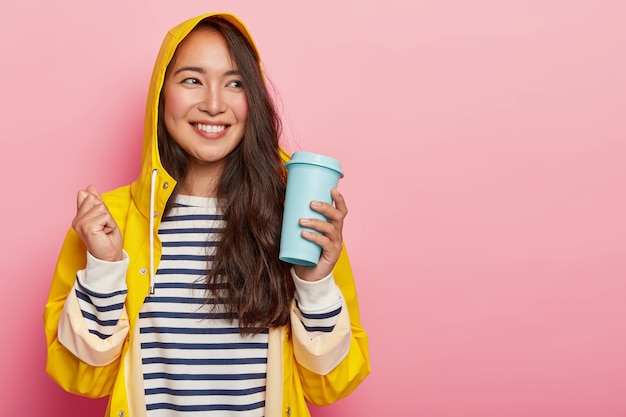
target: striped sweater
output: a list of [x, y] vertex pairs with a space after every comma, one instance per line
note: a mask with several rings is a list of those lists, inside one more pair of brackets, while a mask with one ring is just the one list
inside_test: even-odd
[[[236, 322], [225, 316], [222, 305], [205, 302], [204, 277], [224, 222], [218, 211], [215, 199], [178, 195], [175, 206], [161, 224], [159, 234], [163, 247], [161, 260], [156, 275], [155, 294], [146, 298], [139, 317], [145, 394], [148, 417], [176, 416], [263, 416], [264, 408], [268, 329], [256, 335], [239, 335]], [[332, 330], [341, 309], [341, 299], [331, 276], [315, 283], [303, 282], [291, 270], [296, 286], [296, 301], [302, 322], [312, 337], [318, 332], [328, 332]], [[104, 292], [89, 287], [88, 269], [84, 275], [79, 273], [75, 285], [81, 308], [90, 331], [103, 339], [111, 335], [122, 310], [126, 294], [126, 288], [118, 288]]]

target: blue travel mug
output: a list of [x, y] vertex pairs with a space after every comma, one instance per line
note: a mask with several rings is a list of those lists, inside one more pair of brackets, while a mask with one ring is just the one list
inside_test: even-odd
[[286, 164], [287, 172], [288, 170], [279, 258], [283, 261], [293, 264], [316, 266], [321, 255], [321, 246], [302, 237], [301, 232], [306, 229], [299, 224], [300, 218], [314, 218], [328, 220], [326, 217], [310, 208], [311, 201], [316, 200], [332, 204], [331, 189], [337, 187], [339, 179], [344, 176], [338, 160], [324, 155], [308, 152], [295, 152]]

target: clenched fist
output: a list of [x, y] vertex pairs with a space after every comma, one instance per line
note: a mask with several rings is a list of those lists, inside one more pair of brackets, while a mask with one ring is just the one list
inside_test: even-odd
[[123, 259], [123, 241], [121, 233], [116, 223], [102, 199], [97, 189], [94, 185], [90, 185], [84, 190], [79, 190], [77, 197], [77, 212], [72, 222], [72, 226], [82, 239], [88, 250], [93, 256], [101, 260], [113, 262]]

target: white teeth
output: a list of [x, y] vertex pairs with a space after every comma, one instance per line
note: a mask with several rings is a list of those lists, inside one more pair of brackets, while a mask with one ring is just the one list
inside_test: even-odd
[[218, 133], [224, 131], [226, 127], [225, 125], [207, 125], [198, 123], [196, 126], [199, 130], [209, 133]]

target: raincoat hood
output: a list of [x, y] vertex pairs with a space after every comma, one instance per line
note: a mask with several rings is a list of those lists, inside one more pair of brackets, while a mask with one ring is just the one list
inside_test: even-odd
[[[165, 76], [166, 69], [173, 57], [178, 46], [193, 29], [204, 19], [214, 16], [224, 19], [240, 30], [259, 56], [258, 50], [254, 41], [244, 23], [237, 17], [231, 13], [218, 12], [204, 14], [184, 21], [168, 31], [161, 45], [153, 70], [149, 87], [145, 113], [144, 130], [142, 150], [142, 164], [140, 178], [133, 185], [133, 195], [142, 214], [148, 216], [147, 208], [150, 204], [149, 195], [146, 191], [150, 189], [150, 181], [155, 169], [162, 182], [166, 182], [171, 186], [175, 186], [176, 182], [164, 169], [159, 156], [157, 135], [159, 99]], [[155, 206], [159, 206], [158, 200]]]

